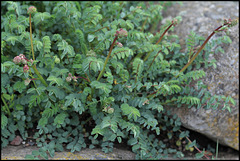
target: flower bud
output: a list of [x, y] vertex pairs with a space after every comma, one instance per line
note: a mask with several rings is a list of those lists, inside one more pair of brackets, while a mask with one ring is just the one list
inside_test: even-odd
[[116, 42], [117, 46], [121, 48], [122, 47], [123, 47], [122, 43], [118, 42], [117, 43]]
[[19, 64], [21, 62], [21, 58], [19, 56], [15, 56], [17, 57], [14, 57], [13, 61], [15, 64]]
[[108, 113], [111, 114], [114, 112], [114, 108], [111, 108], [111, 106], [105, 106], [103, 110], [103, 111]]
[[26, 58], [25, 55], [21, 54], [19, 54], [19, 56], [21, 59], [25, 59]]
[[77, 82], [77, 78], [78, 77], [74, 76], [72, 77], [73, 81]]
[[24, 80], [24, 84], [27, 86], [31, 81], [31, 79], [27, 78], [28, 79]]
[[66, 80], [68, 82], [70, 82], [72, 78], [71, 77], [67, 77]]
[[114, 108], [109, 108], [107, 112], [110, 114], [112, 114], [114, 112]]
[[176, 19], [172, 20], [173, 27], [174, 26], [176, 26], [178, 22], [178, 21], [179, 20]]
[[32, 65], [33, 64], [33, 60], [31, 58], [29, 61], [31, 64]]
[[27, 60], [22, 58], [21, 61], [23, 64], [27, 64]]
[[227, 19], [224, 19], [224, 24], [226, 24], [228, 22]]
[[37, 11], [36, 7], [32, 6], [31, 5], [28, 9], [27, 13], [30, 14], [35, 13]]
[[70, 77], [72, 77], [72, 74], [70, 73], [67, 75]]
[[55, 63], [58, 64], [60, 63], [60, 60], [57, 56], [55, 59]]
[[115, 36], [124, 37], [122, 36], [127, 36], [128, 34], [126, 30], [124, 30], [121, 28], [118, 32], [117, 30]]
[[27, 73], [29, 69], [28, 65], [25, 65], [23, 68], [23, 72], [26, 73]]

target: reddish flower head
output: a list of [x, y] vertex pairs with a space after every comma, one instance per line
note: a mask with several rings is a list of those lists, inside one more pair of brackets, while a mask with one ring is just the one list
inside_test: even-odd
[[27, 13], [30, 14], [35, 13], [37, 11], [36, 7], [32, 6], [31, 5], [28, 9]]
[[118, 32], [117, 30], [115, 36], [124, 37], [122, 36], [127, 36], [128, 34], [126, 30], [124, 30], [121, 28]]
[[25, 65], [23, 68], [23, 72], [26, 73], [27, 73], [29, 69], [28, 65]]
[[15, 56], [17, 57], [14, 57], [13, 61], [15, 64], [19, 64], [21, 62], [21, 58], [19, 56]]

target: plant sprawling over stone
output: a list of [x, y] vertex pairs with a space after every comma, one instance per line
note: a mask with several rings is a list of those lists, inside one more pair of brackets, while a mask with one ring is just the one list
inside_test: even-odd
[[[183, 152], [167, 147], [159, 136], [163, 133], [167, 133], [168, 140], [177, 137], [181, 140], [189, 135], [186, 131], [179, 132], [181, 121], [176, 115], [172, 116], [167, 106], [198, 108], [221, 108], [231, 110], [230, 105], [236, 102], [230, 97], [211, 95], [207, 90], [207, 86], [200, 81], [194, 87], [190, 83], [194, 80], [205, 77], [205, 72], [200, 67], [208, 68], [215, 65], [216, 59], [208, 60], [209, 55], [223, 50], [219, 47], [215, 50], [215, 46], [224, 43], [231, 43], [230, 37], [224, 36], [215, 40], [204, 42], [205, 38], [191, 32], [186, 41], [186, 52], [181, 52], [178, 36], [170, 34], [181, 20], [179, 16], [163, 24], [158, 32], [154, 34], [148, 31], [156, 30], [155, 26], [163, 19], [161, 13], [164, 7], [173, 2], [146, 2], [136, 2], [118, 1], [114, 2], [108, 1], [70, 1], [66, 2], [46, 1], [41, 2], [25, 1], [18, 2], [6, 1], [1, 3], [1, 97], [2, 101], [1, 116], [1, 149], [14, 140], [17, 131], [25, 141], [29, 136], [28, 131], [35, 130], [34, 137], [37, 145], [40, 149], [25, 157], [29, 159], [36, 159], [39, 155], [47, 160], [48, 154], [53, 157], [55, 151], [64, 151], [64, 145], [73, 152], [87, 147], [92, 148], [100, 146], [104, 152], [111, 152], [115, 143], [126, 139], [132, 150], [136, 155], [136, 159], [165, 158], [171, 153], [178, 157], [184, 157]], [[230, 19], [223, 22], [223, 31], [237, 23]], [[203, 44], [206, 46], [200, 49], [195, 47]]]

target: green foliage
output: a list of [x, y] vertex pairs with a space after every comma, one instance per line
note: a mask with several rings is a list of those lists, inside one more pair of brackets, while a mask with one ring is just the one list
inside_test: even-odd
[[140, 117], [140, 115], [139, 110], [133, 107], [128, 105], [128, 104], [125, 103], [121, 105], [121, 109], [123, 113], [123, 115], [127, 115], [128, 117], [128, 119], [134, 118], [134, 122], [135, 121], [137, 120], [137, 116]]
[[[79, 151], [84, 148], [90, 148], [101, 147], [105, 153], [112, 152], [115, 143], [126, 140], [136, 155], [136, 159], [166, 159], [169, 153], [178, 158], [184, 157], [183, 152], [167, 147], [159, 136], [164, 132], [169, 139], [177, 138], [182, 139], [188, 136], [187, 131], [178, 133], [182, 122], [176, 115], [172, 116], [167, 107], [173, 105], [178, 107], [217, 108], [227, 109], [231, 113], [231, 106], [236, 103], [231, 97], [211, 95], [206, 86], [201, 81], [197, 81], [197, 87], [191, 85], [192, 81], [196, 81], [205, 76], [205, 72], [199, 68], [203, 67], [216, 66], [216, 60], [209, 60], [209, 55], [218, 52], [225, 52], [218, 46], [223, 43], [231, 43], [231, 39], [227, 36], [220, 37], [207, 43], [205, 47], [188, 68], [183, 72], [179, 72], [194, 55], [195, 47], [202, 45], [205, 39], [192, 31], [186, 41], [186, 53], [181, 53], [178, 35], [165, 35], [160, 43], [156, 43], [169, 26], [173, 24], [169, 21], [161, 27], [160, 32], [156, 31], [157, 24], [163, 19], [161, 12], [174, 2], [86, 1], [45, 1], [41, 2], [29, 1], [13, 2], [5, 1], [1, 3], [1, 96], [2, 103], [1, 114], [1, 148], [6, 147], [15, 137], [17, 131], [25, 141], [31, 129], [37, 130], [34, 135], [39, 150], [26, 155], [25, 159], [36, 159], [53, 157], [55, 152], [64, 150], [64, 146], [72, 152]], [[36, 60], [32, 60], [33, 56], [30, 38], [29, 14], [27, 14], [27, 8], [34, 4], [38, 12], [31, 14], [32, 37], [33, 49]], [[21, 53], [27, 58], [22, 58], [18, 63]], [[181, 17], [177, 16], [175, 20], [180, 21]], [[98, 78], [102, 70], [102, 77]], [[173, 25], [169, 30], [175, 29]], [[203, 154], [197, 154], [197, 158]]]
[[139, 58], [135, 58], [133, 62], [133, 73], [137, 74], [136, 75], [135, 79], [136, 77], [136, 81], [138, 81], [139, 76], [140, 77], [143, 70], [143, 60], [142, 60]]

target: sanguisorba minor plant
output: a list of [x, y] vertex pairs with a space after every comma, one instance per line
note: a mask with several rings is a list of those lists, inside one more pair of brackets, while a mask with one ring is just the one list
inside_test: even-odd
[[[53, 157], [55, 151], [64, 151], [64, 145], [73, 152], [86, 148], [101, 147], [104, 152], [111, 152], [115, 143], [126, 140], [136, 155], [136, 159], [167, 158], [169, 153], [181, 158], [185, 156], [181, 151], [167, 147], [160, 136], [165, 132], [168, 139], [179, 138], [178, 142], [186, 138], [189, 142], [188, 147], [196, 147], [196, 143], [189, 140], [187, 131], [180, 131], [181, 122], [177, 115], [172, 115], [167, 106], [198, 108], [219, 108], [226, 109], [231, 112], [230, 104], [236, 105], [231, 97], [212, 95], [207, 90], [206, 86], [200, 80], [195, 87], [190, 85], [191, 81], [204, 77], [205, 73], [200, 67], [216, 66], [216, 60], [208, 60], [209, 55], [224, 51], [218, 45], [222, 43], [232, 43], [227, 34], [214, 40], [210, 39], [219, 32], [224, 31], [237, 24], [237, 20], [226, 19], [206, 38], [191, 32], [186, 41], [186, 53], [180, 52], [179, 39], [177, 35], [171, 35], [171, 32], [181, 19], [179, 16], [161, 26], [160, 30], [153, 35], [150, 31], [162, 18], [161, 12], [167, 2], [144, 2], [109, 1], [61, 2], [33, 2], [29, 1], [15, 2], [7, 1], [1, 3], [1, 101], [1, 148], [7, 146], [18, 134], [25, 140], [30, 137], [29, 130], [36, 130], [33, 136], [39, 149], [25, 158], [33, 159]], [[196, 157], [208, 156], [201, 152]], [[197, 50], [194, 46], [200, 46]]]

